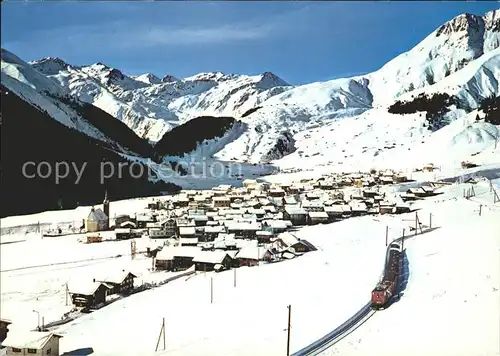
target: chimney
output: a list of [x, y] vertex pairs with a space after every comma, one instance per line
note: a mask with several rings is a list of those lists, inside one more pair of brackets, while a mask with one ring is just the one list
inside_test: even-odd
[[94, 277], [93, 282], [96, 282], [96, 279]]

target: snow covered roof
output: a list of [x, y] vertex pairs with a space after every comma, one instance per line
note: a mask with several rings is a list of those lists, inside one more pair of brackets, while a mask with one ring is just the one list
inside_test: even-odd
[[215, 250], [217, 251], [201, 251], [193, 258], [193, 262], [201, 262], [217, 264], [218, 263], [222, 263], [227, 254], [225, 251]]
[[54, 337], [60, 338], [64, 336], [52, 332], [18, 331], [14, 330], [8, 332], [7, 337], [2, 343], [2, 346], [18, 348], [42, 349], [47, 343], [49, 341]]
[[294, 235], [288, 232], [285, 232], [278, 235], [278, 239], [279, 239], [287, 246], [291, 246], [299, 242], [299, 239]]
[[328, 206], [324, 208], [325, 212], [327, 213], [329, 212], [334, 213], [341, 213], [346, 211], [350, 211], [351, 209], [349, 205], [341, 204], [343, 205], [338, 205], [333, 204], [335, 205]]
[[234, 240], [235, 238], [235, 234], [233, 233], [219, 233], [216, 239], [217, 240]]
[[243, 247], [242, 247], [240, 251], [235, 255], [235, 257], [241, 259], [245, 259], [262, 260], [265, 256], [266, 254], [269, 250], [263, 247], [261, 247], [253, 245], [247, 245]]
[[89, 279], [88, 281], [81, 281], [77, 283], [72, 283], [69, 289], [71, 294], [91, 295], [95, 293], [100, 286], [103, 285], [107, 288], [110, 289], [113, 287], [103, 282], [95, 282]]
[[256, 234], [258, 236], [272, 236], [273, 234], [272, 232], [268, 231], [257, 231]]
[[324, 211], [319, 211], [321, 212], [310, 212], [308, 213], [311, 218], [328, 218], [328, 214]]
[[92, 208], [87, 218], [87, 220], [92, 221], [104, 221], [108, 219], [108, 218], [102, 209], [98, 208], [96, 209]]
[[188, 227], [179, 227], [179, 234], [182, 235], [194, 235], [196, 232], [195, 227], [191, 227], [192, 226]]
[[350, 205], [352, 211], [366, 211], [367, 209], [367, 207], [365, 203], [364, 202], [356, 201], [352, 201], [350, 202], [349, 203], [349, 207]]
[[285, 220], [265, 220], [265, 225], [269, 226], [276, 229], [285, 229], [289, 226]]
[[136, 224], [134, 222], [130, 221], [126, 221], [122, 223], [121, 222], [120, 227], [127, 226], [131, 226], [136, 227]]
[[115, 270], [108, 273], [107, 273], [105, 277], [100, 278], [96, 278], [96, 282], [97, 281], [105, 283], [109, 282], [110, 283], [121, 284], [126, 278], [130, 273], [135, 279], [137, 276], [130, 272], [126, 270]]
[[199, 244], [197, 243], [199, 242], [197, 237], [191, 238], [185, 238], [181, 237], [180, 240], [181, 247], [182, 246], [191, 246]]
[[226, 202], [230, 201], [230, 198], [225, 196], [220, 196], [222, 197], [215, 197], [214, 196], [213, 201], [222, 201]]
[[173, 260], [174, 257], [173, 252], [171, 248], [164, 248], [158, 252], [156, 256], [156, 260], [164, 261], [167, 260]]
[[129, 228], [117, 228], [114, 230], [115, 234], [118, 234], [131, 233], [131, 229]]
[[306, 215], [307, 213], [304, 209], [299, 207], [295, 205], [286, 205], [285, 208], [285, 212], [286, 212], [291, 215]]
[[256, 222], [228, 222], [226, 225], [228, 229], [228, 231], [237, 230], [243, 230], [250, 231], [254, 230], [256, 231], [261, 229], [261, 224]]
[[205, 232], [208, 233], [216, 233], [225, 232], [225, 227], [221, 225], [217, 225], [211, 226], [209, 225], [205, 227]]

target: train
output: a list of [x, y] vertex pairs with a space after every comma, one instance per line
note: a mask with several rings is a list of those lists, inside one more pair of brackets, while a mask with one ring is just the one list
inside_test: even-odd
[[400, 242], [394, 242], [389, 245], [386, 256], [386, 259], [383, 276], [381, 280], [372, 291], [371, 298], [371, 308], [374, 310], [384, 309], [397, 292], [400, 273], [401, 272], [402, 250], [402, 246]]

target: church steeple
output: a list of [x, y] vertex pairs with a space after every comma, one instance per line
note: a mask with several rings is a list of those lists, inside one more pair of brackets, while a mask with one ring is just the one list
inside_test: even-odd
[[109, 212], [109, 203], [107, 190], [106, 188], [103, 204], [103, 211], [106, 215], [108, 218], [108, 222], [110, 217]]

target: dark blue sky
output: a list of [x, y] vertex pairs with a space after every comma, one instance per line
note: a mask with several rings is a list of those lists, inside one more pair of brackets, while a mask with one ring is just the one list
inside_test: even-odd
[[49, 56], [56, 56], [76, 65], [102, 62], [133, 75], [149, 72], [161, 76], [168, 74], [184, 77], [201, 72], [218, 71], [233, 73], [255, 74], [271, 71], [293, 84], [298, 84], [366, 73], [377, 69], [397, 55], [410, 49], [443, 23], [464, 12], [480, 14], [500, 7], [499, 3], [491, 2], [274, 2], [73, 2], [18, 2], [10, 0], [2, 3], [2, 47], [13, 52], [27, 61]]

